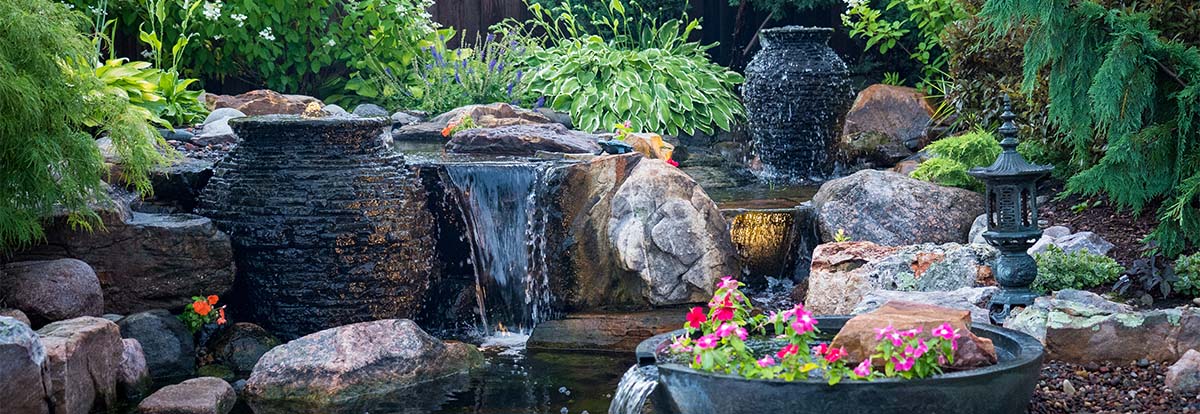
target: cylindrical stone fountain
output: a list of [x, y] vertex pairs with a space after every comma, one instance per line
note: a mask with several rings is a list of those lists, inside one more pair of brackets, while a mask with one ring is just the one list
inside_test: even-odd
[[433, 221], [418, 181], [401, 154], [390, 150], [382, 140], [391, 125], [385, 118], [305, 118], [294, 116], [265, 116], [233, 120], [230, 124], [242, 142], [216, 167], [214, 176], [201, 197], [199, 213], [209, 217], [232, 238], [237, 268], [236, 295], [243, 295], [245, 315], [235, 315], [253, 320], [287, 339], [347, 323], [388, 318], [410, 318], [417, 314], [428, 288], [435, 261]]
[[747, 67], [743, 95], [755, 153], [762, 165], [759, 175], [762, 179], [773, 182], [807, 182], [822, 181], [830, 177], [835, 167], [834, 147], [844, 119], [853, 99], [846, 65], [827, 44], [833, 29], [789, 26], [762, 30], [760, 34], [762, 48]]

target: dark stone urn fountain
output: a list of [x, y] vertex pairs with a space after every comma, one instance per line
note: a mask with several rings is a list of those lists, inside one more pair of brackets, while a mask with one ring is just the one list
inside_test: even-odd
[[414, 173], [407, 168], [402, 154], [390, 150], [383, 141], [391, 122], [383, 118], [310, 118], [276, 115], [232, 120], [230, 124], [242, 142], [216, 167], [214, 176], [201, 197], [199, 213], [209, 217], [232, 238], [237, 269], [234, 296], [242, 295], [235, 319], [249, 318], [286, 339], [340, 325], [383, 318], [411, 318], [417, 313], [428, 288], [434, 263], [433, 219], [425, 205], [425, 196]]
[[747, 66], [743, 95], [755, 154], [761, 162], [760, 178], [773, 182], [807, 182], [822, 181], [833, 175], [835, 164], [834, 147], [853, 97], [846, 65], [827, 44], [833, 29], [787, 26], [760, 31], [762, 49]]

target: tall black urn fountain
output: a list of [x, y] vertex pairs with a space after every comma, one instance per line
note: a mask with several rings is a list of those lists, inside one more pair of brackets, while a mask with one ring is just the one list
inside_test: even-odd
[[230, 124], [242, 142], [215, 168], [214, 176], [201, 197], [199, 212], [211, 218], [232, 239], [237, 269], [236, 296], [243, 295], [240, 309], [249, 318], [286, 339], [348, 323], [387, 318], [414, 317], [430, 284], [434, 263], [433, 220], [425, 204], [425, 194], [400, 154], [389, 149], [383, 141], [391, 122], [383, 118], [307, 118], [295, 116], [266, 116], [236, 119]]
[[804, 182], [821, 181], [830, 177], [835, 167], [835, 146], [845, 115], [853, 100], [847, 66], [827, 44], [833, 29], [787, 26], [760, 31], [761, 48], [746, 68], [746, 80], [742, 91], [755, 153], [762, 165], [759, 177], [770, 182]]

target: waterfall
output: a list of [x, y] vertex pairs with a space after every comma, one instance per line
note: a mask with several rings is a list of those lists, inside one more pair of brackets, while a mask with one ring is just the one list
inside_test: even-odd
[[622, 376], [609, 408], [609, 414], [640, 414], [644, 411], [645, 402], [658, 384], [658, 368], [653, 365], [642, 366], [634, 365]]
[[489, 163], [445, 164], [446, 173], [457, 192], [472, 248], [471, 259], [475, 272], [477, 304], [484, 334], [495, 330], [502, 331], [527, 332], [550, 314], [550, 299], [545, 253], [545, 239], [546, 213], [538, 198], [544, 188], [547, 168], [541, 164]]

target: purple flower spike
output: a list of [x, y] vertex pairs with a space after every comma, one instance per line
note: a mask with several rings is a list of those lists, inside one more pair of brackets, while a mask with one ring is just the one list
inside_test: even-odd
[[543, 107], [545, 103], [545, 96], [541, 96], [536, 100], [535, 105], [535, 109]]
[[488, 64], [489, 72], [493, 72], [495, 70], [497, 63], [498, 62], [494, 59], [491, 59]]

